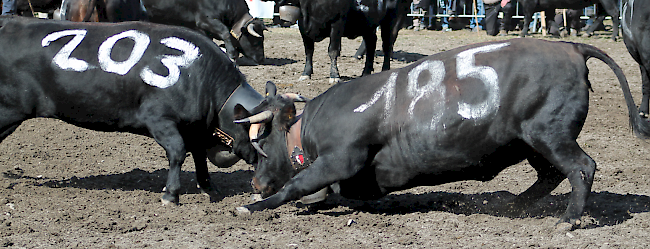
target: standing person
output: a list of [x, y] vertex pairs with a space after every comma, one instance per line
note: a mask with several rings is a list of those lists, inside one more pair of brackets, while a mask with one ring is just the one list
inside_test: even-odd
[[[510, 0], [483, 0], [485, 7], [485, 12], [486, 14], [484, 27], [488, 35], [495, 36], [498, 34], [501, 36], [507, 35], [507, 32], [512, 29], [511, 25], [512, 21], [512, 17], [515, 12], [516, 5], [511, 3], [510, 4]], [[504, 14], [502, 19], [498, 19], [499, 11], [503, 11]]]
[[1, 15], [16, 15], [16, 0], [2, 0], [2, 11]]
[[[483, 23], [483, 17], [478, 17], [476, 18], [472, 17], [470, 21], [470, 29], [474, 30], [475, 28], [476, 30], [477, 26], [476, 22], [478, 22], [478, 29], [481, 30], [484, 28]], [[476, 11], [477, 11], [476, 15], [481, 16], [485, 15], [484, 0], [476, 0]], [[474, 15], [473, 11], [471, 14]], [[472, 9], [473, 7], [473, 2], [472, 4]]]

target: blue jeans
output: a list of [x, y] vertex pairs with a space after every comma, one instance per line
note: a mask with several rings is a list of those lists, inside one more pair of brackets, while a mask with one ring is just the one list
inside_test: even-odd
[[[483, 0], [476, 0], [477, 6], [477, 15], [485, 15], [485, 11], [484, 7]], [[470, 28], [475, 28], [476, 24], [476, 19], [472, 17], [470, 21]], [[483, 19], [482, 17], [478, 17], [479, 28], [482, 29], [483, 29], [483, 25], [481, 24]], [[472, 8], [473, 8], [473, 3], [471, 4]], [[473, 11], [472, 14], [473, 16]]]
[[2, 0], [2, 11], [1, 15], [15, 15], [16, 13], [16, 0]]

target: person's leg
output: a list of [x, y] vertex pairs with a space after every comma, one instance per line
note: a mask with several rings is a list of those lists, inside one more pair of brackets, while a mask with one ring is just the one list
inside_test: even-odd
[[[477, 13], [475, 13], [479, 16], [481, 16], [485, 15], [485, 10], [483, 2], [483, 0], [476, 0], [476, 9]], [[476, 21], [478, 21], [478, 27], [481, 29], [483, 29], [483, 24], [482, 26], [483, 21], [483, 17], [478, 17], [476, 18], [472, 17], [470, 21], [470, 28], [473, 29], [476, 27]], [[473, 7], [473, 2], [472, 4], [472, 9]], [[472, 11], [472, 15], [474, 14]]]
[[2, 11], [1, 15], [15, 15], [16, 13], [16, 1], [14, 0], [2, 0]]

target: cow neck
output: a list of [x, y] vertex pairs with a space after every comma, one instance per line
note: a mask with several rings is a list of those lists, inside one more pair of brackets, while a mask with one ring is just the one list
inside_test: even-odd
[[230, 31], [230, 33], [235, 39], [239, 41], [241, 37], [242, 33], [242, 28], [248, 24], [254, 18], [248, 13], [246, 13], [240, 20], [235, 23]]
[[289, 129], [285, 134], [286, 140], [287, 151], [293, 168], [295, 169], [297, 173], [303, 170], [309, 166], [311, 162], [307, 157], [304, 152], [302, 145], [301, 138], [301, 123], [302, 119], [301, 117], [302, 111], [299, 111], [297, 114], [298, 119]]
[[[238, 86], [230, 95], [222, 106], [217, 115], [218, 119], [228, 118], [234, 121], [234, 108], [236, 104], [241, 104], [246, 110], [251, 110], [261, 103], [263, 99], [250, 85], [243, 83]], [[216, 127], [213, 135], [223, 143], [232, 148], [232, 145], [235, 139], [230, 135], [217, 127]]]

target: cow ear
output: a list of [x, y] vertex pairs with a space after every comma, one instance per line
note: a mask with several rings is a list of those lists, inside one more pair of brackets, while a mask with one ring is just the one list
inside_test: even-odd
[[280, 113], [280, 115], [278, 116], [281, 129], [283, 129], [288, 130], [293, 123], [294, 125], [296, 118], [297, 120], [295, 105], [292, 103], [281, 108]]
[[274, 97], [276, 95], [277, 91], [276, 85], [271, 81], [267, 81], [266, 86], [266, 96], [269, 97]]
[[244, 108], [241, 104], [236, 104], [234, 108], [234, 120], [240, 120], [248, 117], [251, 116], [250, 112]]

